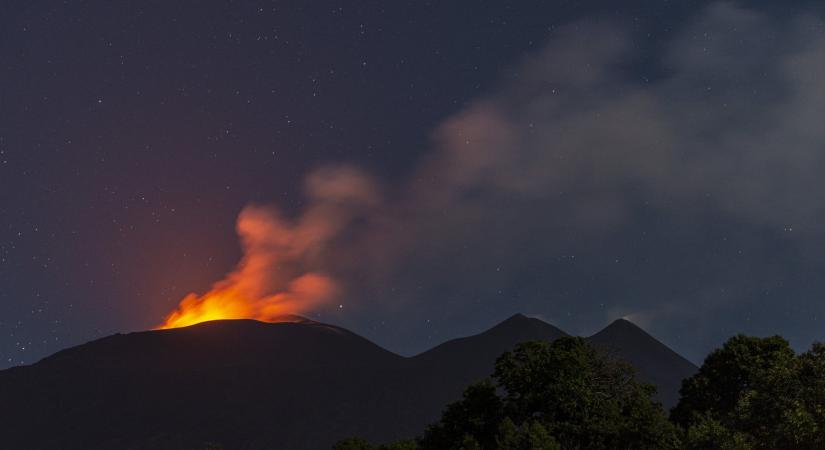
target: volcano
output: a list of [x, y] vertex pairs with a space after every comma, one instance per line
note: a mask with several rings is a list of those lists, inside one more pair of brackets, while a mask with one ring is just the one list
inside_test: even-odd
[[[447, 402], [458, 399], [466, 385], [491, 374], [496, 357], [525, 340], [552, 340], [567, 334], [542, 321], [517, 315], [480, 334], [450, 341], [412, 358], [398, 356], [345, 329], [297, 317], [278, 323], [237, 320], [211, 321], [188, 327], [113, 335], [54, 354], [33, 365], [0, 371], [0, 448], [51, 449], [125, 449], [138, 448], [201, 449], [208, 448], [243, 449], [275, 448], [296, 449], [328, 449], [338, 439], [356, 435], [380, 442], [415, 435], [436, 419]], [[617, 322], [589, 339], [598, 346], [605, 346], [638, 367], [640, 379], [655, 383], [666, 406], [672, 406], [681, 380], [694, 372], [696, 367], [631, 323]]]
[[673, 407], [678, 401], [682, 380], [692, 375], [698, 369], [695, 365], [657, 340], [649, 334], [628, 320], [618, 319], [602, 330], [587, 339], [590, 344], [605, 351], [609, 354], [630, 363], [637, 371], [637, 378], [641, 381], [657, 386], [657, 398], [666, 407]]

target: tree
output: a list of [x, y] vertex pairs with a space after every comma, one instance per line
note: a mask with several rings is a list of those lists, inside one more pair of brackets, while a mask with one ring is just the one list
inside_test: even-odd
[[423, 449], [453, 449], [466, 448], [467, 435], [471, 437], [484, 449], [503, 448], [534, 448], [525, 443], [534, 441], [543, 448], [631, 449], [659, 449], [676, 448], [678, 441], [676, 429], [669, 423], [660, 405], [651, 399], [654, 390], [651, 386], [638, 383], [630, 366], [609, 358], [591, 347], [582, 338], [561, 338], [552, 343], [530, 342], [519, 344], [513, 352], [504, 353], [497, 361], [493, 377], [495, 384], [489, 381], [474, 386], [467, 390], [462, 400], [448, 406], [441, 420], [427, 430], [421, 442]]
[[500, 450], [562, 450], [558, 443], [539, 422], [533, 421], [518, 427], [509, 418], [505, 418], [500, 424], [496, 438], [496, 448]]
[[680, 401], [671, 414], [672, 420], [687, 430], [689, 448], [782, 449], [823, 448], [817, 443], [819, 433], [817, 422], [817, 404], [822, 405], [822, 395], [817, 401], [817, 393], [821, 394], [825, 374], [822, 355], [825, 351], [819, 345], [801, 357], [797, 357], [787, 341], [778, 336], [761, 338], [738, 335], [728, 340], [722, 347], [709, 355], [697, 374], [683, 382]]
[[439, 422], [428, 427], [422, 440], [421, 447], [427, 449], [463, 449], [468, 450], [472, 447], [486, 448], [495, 448], [496, 437], [499, 425], [504, 418], [503, 411], [504, 405], [496, 392], [496, 388], [488, 379], [470, 386], [465, 390], [462, 400], [451, 404], [446, 407]]
[[684, 439], [686, 450], [751, 450], [753, 447], [753, 441], [752, 436], [726, 428], [717, 420], [706, 414], [696, 416], [695, 420], [688, 430]]
[[497, 362], [494, 377], [503, 391], [507, 413], [517, 424], [536, 419], [564, 448], [615, 449], [627, 448], [642, 449], [657, 449], [674, 448], [678, 442], [675, 428], [669, 422], [660, 405], [651, 399], [655, 391], [653, 387], [636, 381], [633, 369], [627, 364], [608, 357], [595, 349], [580, 338], [561, 338], [550, 344], [543, 342], [530, 342], [521, 344], [512, 352], [505, 353]]
[[683, 382], [680, 401], [671, 413], [671, 419], [679, 428], [667, 420], [659, 404], [652, 401], [653, 387], [637, 382], [630, 366], [607, 357], [577, 338], [561, 338], [551, 344], [543, 342], [525, 342], [497, 359], [492, 379], [470, 386], [460, 401], [447, 406], [440, 421], [430, 426], [417, 442], [403, 440], [400, 447], [370, 447], [366, 441], [355, 440], [337, 450], [411, 450], [415, 448], [445, 450], [663, 449], [712, 450], [825, 450], [825, 344], [817, 343], [807, 352], [797, 356], [786, 340], [778, 336], [761, 338], [740, 335], [732, 338], [708, 356], [697, 374]]
[[800, 399], [809, 415], [812, 424], [805, 427], [810, 431], [807, 440], [809, 448], [825, 449], [825, 343], [815, 343], [809, 351], [799, 356], [799, 373]]

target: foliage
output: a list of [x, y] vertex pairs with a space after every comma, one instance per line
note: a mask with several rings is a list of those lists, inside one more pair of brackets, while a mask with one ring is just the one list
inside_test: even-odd
[[579, 338], [561, 338], [552, 343], [530, 342], [521, 344], [498, 359], [493, 377], [495, 384], [488, 381], [471, 386], [460, 401], [448, 406], [441, 420], [426, 431], [420, 443], [423, 449], [452, 449], [469, 448], [468, 435], [482, 448], [530, 448], [530, 442], [540, 442], [541, 448], [636, 449], [660, 449], [675, 448], [678, 442], [676, 430], [668, 421], [660, 406], [652, 401], [653, 387], [636, 382], [632, 369], [627, 365], [607, 358]]
[[823, 406], [825, 402], [825, 347], [818, 343], [808, 352], [797, 356], [787, 341], [780, 337], [759, 338], [739, 335], [728, 340], [723, 347], [710, 354], [696, 375], [684, 381], [679, 404], [672, 412], [672, 420], [687, 430], [687, 448], [699, 449], [821, 449], [825, 443], [823, 439]]
[[524, 424], [520, 427], [516, 426], [510, 418], [506, 418], [500, 423], [496, 439], [496, 448], [503, 450], [560, 450], [561, 448], [557, 441], [549, 434], [544, 426], [537, 421], [532, 421]]
[[749, 450], [753, 448], [752, 437], [740, 432], [733, 431], [725, 427], [718, 421], [706, 414], [696, 416], [696, 420], [688, 430], [684, 440], [685, 442], [684, 446], [686, 450], [702, 450], [706, 449], [727, 450]]
[[335, 450], [475, 450], [490, 449], [513, 450], [613, 449], [760, 450], [804, 450], [825, 449], [825, 344], [816, 344], [807, 352], [797, 355], [782, 337], [757, 338], [739, 335], [732, 338], [708, 356], [697, 374], [683, 382], [680, 401], [668, 421], [660, 405], [652, 401], [653, 387], [635, 381], [633, 370], [626, 364], [610, 359], [578, 338], [561, 338], [552, 343], [525, 342], [497, 359], [492, 379], [470, 385], [460, 400], [447, 406], [438, 422], [428, 427], [421, 438], [376, 447], [361, 439], [349, 439], [336, 445]]
[[503, 413], [503, 403], [496, 392], [496, 387], [488, 380], [469, 386], [464, 393], [462, 400], [448, 405], [443, 413], [442, 418], [437, 424], [432, 425], [426, 430], [422, 445], [424, 448], [455, 449], [462, 448], [466, 450], [477, 447], [482, 448], [495, 448], [496, 437], [499, 424], [504, 418]]
[[813, 424], [813, 429], [808, 442], [809, 447], [821, 449], [825, 448], [825, 344], [816, 342], [809, 351], [799, 356], [799, 371], [800, 399]]

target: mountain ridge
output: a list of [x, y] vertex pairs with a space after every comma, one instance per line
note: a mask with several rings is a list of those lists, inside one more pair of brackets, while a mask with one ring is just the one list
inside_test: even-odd
[[[414, 435], [438, 418], [443, 407], [460, 396], [466, 385], [491, 375], [496, 357], [523, 340], [552, 340], [568, 334], [541, 320], [517, 314], [478, 334], [448, 341], [412, 357], [400, 356], [344, 328], [307, 319], [273, 323], [242, 319], [211, 321], [180, 328], [112, 335], [61, 351], [34, 364], [0, 371], [0, 420], [9, 430], [0, 434], [1, 448], [202, 448], [206, 442], [220, 443], [229, 448], [327, 448], [338, 439], [357, 434], [379, 442]], [[625, 358], [636, 358], [640, 373], [670, 390], [676, 382], [671, 360], [644, 359], [647, 350], [621, 348]], [[611, 330], [613, 343], [639, 342], [660, 357], [671, 358], [673, 352], [640, 329], [624, 327]]]

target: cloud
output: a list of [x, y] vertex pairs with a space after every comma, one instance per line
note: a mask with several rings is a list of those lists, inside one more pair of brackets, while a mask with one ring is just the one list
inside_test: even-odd
[[[641, 197], [665, 209], [700, 202], [726, 213], [777, 226], [813, 227], [823, 213], [823, 199], [815, 193], [825, 156], [822, 146], [825, 132], [819, 121], [825, 102], [825, 82], [814, 74], [822, 73], [825, 31], [820, 20], [802, 16], [788, 23], [776, 23], [769, 17], [722, 2], [710, 8], [700, 20], [685, 29], [663, 49], [661, 76], [651, 79], [621, 64], [636, 59], [630, 33], [617, 26], [581, 23], [561, 30], [544, 51], [529, 59], [515, 71], [520, 75], [500, 92], [478, 102], [445, 122], [436, 132], [438, 151], [415, 178], [440, 193], [440, 197], [462, 202], [465, 195], [476, 190], [539, 197], [551, 204], [565, 204], [564, 214], [583, 221], [624, 220], [624, 211]], [[610, 211], [594, 216], [593, 207]], [[571, 210], [568, 203], [582, 205]]]
[[[804, 14], [780, 19], [729, 3], [716, 3], [661, 43], [644, 43], [625, 26], [607, 21], [580, 22], [557, 30], [544, 49], [528, 57], [501, 80], [501, 89], [477, 100], [444, 121], [432, 133], [432, 148], [406, 178], [379, 184], [371, 175], [350, 166], [320, 168], [306, 178], [307, 207], [296, 221], [284, 221], [273, 208], [252, 207], [242, 212], [238, 227], [247, 253], [236, 273], [267, 282], [250, 288], [261, 298], [285, 289], [299, 277], [318, 273], [338, 293], [370, 310], [409, 311], [408, 302], [424, 303], [435, 312], [469, 315], [482, 311], [533, 308], [524, 312], [571, 318], [575, 313], [618, 312], [652, 323], [658, 320], [699, 320], [711, 309], [744, 301], [773, 277], [760, 277], [760, 271], [774, 269], [765, 259], [777, 252], [759, 250], [770, 239], [784, 246], [790, 229], [799, 243], [819, 235], [825, 208], [820, 179], [825, 167], [825, 78], [825, 27], [819, 17]], [[690, 293], [701, 293], [702, 300], [691, 309]], [[745, 248], [752, 259], [747, 262], [735, 259]], [[642, 50], [657, 52], [657, 58], [644, 58]]]
[[[544, 48], [511, 70], [498, 89], [445, 120], [433, 133], [433, 148], [380, 213], [380, 225], [370, 229], [361, 246], [388, 249], [378, 265], [392, 277], [393, 299], [428, 303], [437, 313], [473, 314], [483, 297], [486, 311], [531, 308], [555, 316], [578, 313], [594, 316], [599, 304], [616, 305], [645, 321], [704, 320], [709, 311], [737, 304], [752, 311], [754, 293], [769, 290], [783, 272], [771, 258], [785, 258], [790, 268], [811, 243], [822, 239], [819, 226], [825, 215], [820, 175], [825, 169], [825, 127], [821, 126], [825, 103], [825, 27], [821, 18], [806, 13], [782, 19], [725, 2], [713, 5], [657, 47], [658, 57], [644, 62], [639, 37], [619, 23], [582, 22], [559, 29]], [[500, 265], [510, 266], [509, 279], [486, 275]], [[580, 255], [578, 268], [556, 262], [567, 255]], [[617, 253], [637, 262], [611, 265]], [[511, 295], [498, 298], [502, 285]], [[756, 310], [777, 308], [760, 303]]]

